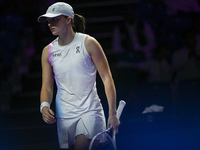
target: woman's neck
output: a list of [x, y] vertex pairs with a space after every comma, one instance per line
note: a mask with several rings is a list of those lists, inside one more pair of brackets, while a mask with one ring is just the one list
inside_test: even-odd
[[59, 35], [58, 41], [59, 45], [64, 46], [70, 44], [73, 40], [75, 36], [75, 33], [72, 29], [71, 31], [61, 35]]

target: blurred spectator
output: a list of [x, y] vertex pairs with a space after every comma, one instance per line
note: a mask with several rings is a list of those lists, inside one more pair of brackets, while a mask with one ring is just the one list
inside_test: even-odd
[[147, 83], [154, 83], [152, 84], [161, 83], [168, 83], [168, 84], [172, 83], [174, 72], [171, 62], [170, 57], [170, 52], [167, 46], [163, 45], [159, 45], [155, 50], [155, 56], [150, 60], [144, 61], [146, 62], [136, 63], [128, 63], [130, 64], [123, 63], [119, 64], [124, 67], [133, 67], [138, 68], [142, 71], [147, 73]]
[[199, 5], [198, 0], [162, 0], [169, 8], [170, 11], [167, 13], [174, 15], [172, 14], [176, 14], [180, 12], [190, 13], [193, 12], [200, 12], [200, 8]]
[[19, 54], [15, 56], [13, 61], [15, 65], [12, 66], [12, 71], [10, 75], [10, 79], [9, 79], [12, 85], [13, 91], [14, 92], [18, 92], [22, 90], [21, 80], [22, 80], [23, 75], [27, 74], [29, 72], [29, 68], [31, 64], [33, 56], [34, 56], [35, 52], [34, 38], [33, 29], [30, 27], [24, 27], [23, 32], [21, 32], [20, 47], [21, 45], [20, 49]]
[[155, 40], [154, 33], [149, 23], [138, 19], [136, 14], [135, 11], [134, 5], [126, 5], [122, 7], [122, 12], [123, 18], [124, 20], [115, 26], [113, 34], [113, 38], [112, 45], [114, 52], [118, 53], [122, 53], [129, 54], [128, 56], [127, 54], [127, 60], [132, 54], [134, 58], [129, 58], [132, 59], [138, 59], [134, 57], [135, 54], [136, 55], [141, 54], [141, 57], [143, 54], [145, 59], [151, 59], [152, 55], [152, 51], [155, 47]]
[[20, 34], [22, 30], [23, 26], [23, 18], [21, 14], [17, 13], [16, 14], [14, 10], [12, 11], [4, 11], [7, 13], [1, 15], [0, 18], [0, 25], [1, 23], [0, 30], [0, 41], [1, 45], [0, 50], [0, 57], [2, 61], [3, 74], [2, 77], [7, 78], [8, 78], [11, 72], [12, 67], [13, 63], [14, 57], [19, 54], [20, 48]]
[[172, 59], [173, 66], [176, 72], [176, 81], [178, 82], [182, 81], [195, 80], [199, 80], [200, 78], [200, 49], [196, 46], [198, 46], [196, 38], [196, 35], [193, 29], [189, 29], [185, 30], [182, 36], [184, 45], [183, 46], [182, 48], [174, 52]]
[[[34, 24], [31, 24], [30, 19], [32, 15], [30, 15], [36, 7], [36, 2], [33, 2], [34, 5], [30, 5], [29, 1], [16, 1], [4, 0], [1, 6], [0, 7], [3, 12], [0, 16], [0, 21], [1, 25], [0, 30], [0, 41], [1, 45], [0, 50], [0, 57], [2, 61], [2, 71], [3, 69], [2, 78], [10, 84], [11, 84], [12, 92], [17, 92], [21, 90], [21, 78], [23, 74], [27, 73], [29, 65], [30, 65], [31, 59], [35, 51], [34, 34]], [[23, 9], [20, 9], [22, 4], [23, 4]], [[31, 6], [32, 10], [29, 10]], [[37, 11], [36, 9], [34, 12]]]
[[25, 74], [28, 73], [29, 66], [31, 65], [31, 61], [33, 56], [34, 56], [35, 52], [34, 33], [33, 28], [29, 27], [25, 27], [23, 32], [21, 42], [22, 48], [21, 61], [22, 59], [21, 64], [21, 68], [20, 72], [21, 74]]
[[196, 41], [197, 39], [196, 44], [196, 49], [200, 49], [200, 14], [198, 13], [197, 13], [193, 15], [194, 19], [193, 17], [193, 26], [196, 36]]
[[157, 104], [163, 106], [168, 109], [171, 105], [172, 95], [172, 90], [174, 71], [170, 61], [170, 52], [168, 47], [164, 45], [159, 45], [155, 50], [154, 57], [150, 60], [137, 64], [133, 64], [133, 67], [139, 68], [141, 72], [142, 71], [146, 72], [147, 75], [146, 82], [142, 82], [138, 87], [136, 91], [136, 96], [138, 100], [138, 106], [142, 108], [146, 108], [145, 107], [153, 104]]
[[172, 83], [173, 76], [174, 72], [172, 65], [170, 61], [170, 52], [167, 46], [163, 45], [159, 46], [158, 45], [156, 49], [155, 50], [155, 56], [154, 58], [150, 60], [145, 62], [146, 63], [141, 64], [140, 69], [146, 70], [148, 73], [148, 77], [147, 82], [150, 83]]

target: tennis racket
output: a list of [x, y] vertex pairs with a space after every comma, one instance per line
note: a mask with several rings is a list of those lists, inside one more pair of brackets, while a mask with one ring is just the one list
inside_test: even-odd
[[[89, 146], [89, 150], [115, 150], [117, 149], [116, 144], [115, 132], [114, 131], [109, 133], [108, 132], [113, 128], [111, 127], [110, 127], [104, 131], [101, 132], [95, 135], [92, 139]], [[119, 103], [119, 105], [117, 111], [117, 117], [120, 118], [122, 112], [126, 104], [127, 103], [123, 100], [122, 99]]]

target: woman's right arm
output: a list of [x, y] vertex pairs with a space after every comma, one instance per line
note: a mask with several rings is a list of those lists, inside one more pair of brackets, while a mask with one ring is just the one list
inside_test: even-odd
[[[49, 51], [48, 53], [49, 46], [48, 46], [43, 49], [41, 61], [42, 67], [42, 84], [40, 96], [40, 102], [41, 104], [45, 102], [46, 102], [50, 105], [52, 101], [53, 95], [53, 89], [54, 81], [52, 68], [49, 62]], [[46, 106], [44, 106], [41, 111], [42, 112], [42, 116], [44, 121], [49, 124], [55, 123], [55, 121], [56, 121], [54, 112], [48, 107]]]

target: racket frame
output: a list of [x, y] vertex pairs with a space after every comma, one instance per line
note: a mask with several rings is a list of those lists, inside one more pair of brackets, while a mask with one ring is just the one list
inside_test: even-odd
[[[106, 135], [112, 143], [114, 147], [114, 150], [118, 149], [117, 148], [116, 146], [116, 142], [115, 131], [113, 131], [113, 133], [112, 138], [106, 133], [112, 129], [112, 126], [109, 127], [109, 128], [103, 131], [96, 134], [92, 139], [89, 146], [89, 150], [93, 149], [92, 148], [92, 145], [96, 139], [99, 135], [106, 134]], [[126, 104], [127, 103], [123, 100], [120, 100], [119, 105], [117, 111], [117, 117], [120, 119], [121, 114]]]

